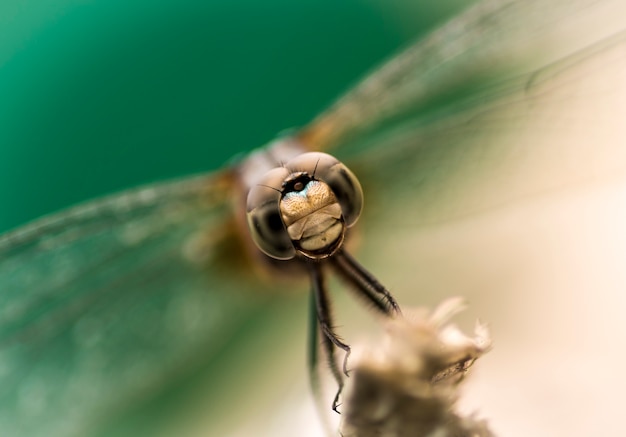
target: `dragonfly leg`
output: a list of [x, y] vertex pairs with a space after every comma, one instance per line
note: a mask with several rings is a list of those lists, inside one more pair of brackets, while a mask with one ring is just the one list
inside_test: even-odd
[[368, 271], [349, 254], [342, 250], [340, 250], [330, 258], [331, 264], [343, 278], [356, 288], [360, 295], [365, 298], [379, 310], [387, 315], [397, 314], [401, 314], [400, 308], [396, 300], [386, 288]]
[[343, 372], [347, 377], [347, 361], [351, 351], [349, 346], [343, 342], [333, 330], [330, 303], [319, 263], [312, 262], [310, 267], [312, 283], [312, 298], [311, 305], [315, 311], [311, 311], [312, 315], [316, 322], [310, 322], [310, 336], [311, 340], [309, 344], [309, 363], [312, 380], [317, 386], [317, 378], [315, 378], [314, 368], [317, 363], [317, 330], [319, 329], [322, 334], [322, 346], [326, 353], [330, 369], [338, 385], [338, 390], [333, 401], [332, 409], [337, 412], [338, 400], [344, 385], [343, 377], [335, 359], [334, 347], [338, 347], [346, 353], [343, 362]]

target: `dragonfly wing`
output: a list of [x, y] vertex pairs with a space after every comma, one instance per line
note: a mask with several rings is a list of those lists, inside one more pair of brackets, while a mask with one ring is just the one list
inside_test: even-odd
[[[529, 73], [514, 81], [508, 80], [471, 96], [474, 103], [429, 124], [417, 126], [410, 121], [372, 139], [370, 153], [355, 158], [357, 172], [360, 166], [368, 176], [364, 188], [376, 205], [390, 204], [392, 220], [423, 226], [483, 213], [492, 209], [503, 208], [530, 198], [586, 188], [590, 185], [610, 181], [626, 173], [626, 129], [620, 118], [626, 110], [626, 31], [593, 44], [586, 48]], [[385, 209], [378, 207], [370, 212], [381, 217]], [[403, 208], [412, 204], [411, 215]]]
[[[14, 436], [153, 435], [167, 424], [175, 411], [185, 410], [187, 395], [198, 385], [202, 375], [210, 375], [244, 329], [259, 329], [259, 321], [269, 309], [263, 293], [242, 293], [251, 285], [245, 281], [246, 271], [228, 271], [230, 260], [215, 259], [220, 242], [218, 238], [226, 232], [231, 210], [232, 189], [225, 174], [214, 174], [143, 188], [89, 203], [43, 219], [3, 237], [0, 241], [0, 425], [3, 434]], [[260, 290], [264, 287], [257, 281], [253, 287]], [[212, 390], [216, 396], [226, 390]]]
[[[316, 147], [334, 149], [333, 153], [346, 160], [358, 175], [362, 175], [366, 199], [377, 208], [365, 208], [365, 213], [383, 217], [398, 211], [398, 220], [413, 224], [430, 224], [508, 204], [519, 198], [622, 172], [624, 129], [619, 116], [624, 110], [624, 44], [626, 29], [622, 19], [626, 6], [618, 0], [532, 1], [499, 0], [482, 2], [402, 53], [368, 77], [300, 133], [301, 140]], [[403, 205], [412, 204], [411, 215], [404, 214]]]
[[529, 75], [561, 59], [623, 30], [624, 4], [618, 0], [530, 1], [506, 0], [492, 0], [481, 2], [414, 45], [394, 57], [372, 73], [313, 121], [299, 136], [315, 149], [336, 148], [347, 149], [350, 144], [362, 150], [363, 140], [409, 120], [416, 124], [426, 124], [449, 116], [453, 112], [486, 104], [510, 92], [506, 82], [526, 81]]

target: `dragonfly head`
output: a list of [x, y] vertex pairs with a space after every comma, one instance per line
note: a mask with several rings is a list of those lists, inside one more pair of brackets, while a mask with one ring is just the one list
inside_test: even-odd
[[298, 156], [285, 164], [266, 173], [257, 184], [253, 186], [248, 195], [247, 204], [247, 218], [253, 240], [262, 252], [273, 258], [285, 260], [291, 259], [299, 255], [313, 259], [327, 258], [335, 253], [343, 243], [346, 229], [356, 222], [361, 212], [363, 203], [363, 193], [359, 182], [352, 172], [342, 163], [330, 155], [318, 152], [310, 152]]

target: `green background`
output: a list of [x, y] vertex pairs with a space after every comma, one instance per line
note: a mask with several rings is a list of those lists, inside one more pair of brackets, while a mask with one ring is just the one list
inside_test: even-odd
[[220, 0], [216, 1], [194, 1], [58, 0], [54, 2], [23, 0], [5, 0], [0, 5], [0, 232], [77, 202], [139, 184], [218, 168], [238, 153], [263, 145], [283, 129], [305, 124], [374, 66], [469, 2], [461, 0], [397, 1], [273, 0], [269, 2]]

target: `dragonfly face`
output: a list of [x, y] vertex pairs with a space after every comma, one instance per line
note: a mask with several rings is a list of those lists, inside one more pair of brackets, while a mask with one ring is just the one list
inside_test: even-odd
[[[478, 315], [491, 322], [496, 346], [476, 384], [482, 389], [472, 403], [509, 435], [623, 435], [621, 363], [626, 340], [623, 261], [626, 257], [624, 240], [625, 110], [624, 6], [622, 0], [495, 0], [476, 7], [397, 56], [293, 136], [289, 156], [274, 157], [277, 148], [249, 157], [233, 170], [144, 187], [79, 206], [9, 233], [0, 239], [0, 428], [10, 435], [44, 436], [129, 435], [175, 435], [182, 429], [201, 435], [225, 435], [239, 424], [257, 432], [274, 415], [285, 436], [301, 425], [290, 394], [309, 400], [302, 363], [304, 303], [292, 292], [270, 302], [264, 293], [269, 288], [240, 266], [241, 251], [223, 258], [223, 240], [231, 241], [232, 198], [245, 197], [267, 171], [308, 151], [331, 152], [360, 177], [366, 203], [359, 221], [362, 251], [358, 254], [405, 303], [433, 302], [454, 293], [467, 296]], [[331, 246], [335, 253], [320, 263], [303, 261], [323, 315], [326, 264], [386, 313], [385, 290], [364, 274], [350, 275], [355, 265], [343, 249]], [[264, 234], [265, 251], [287, 258], [300, 249], [314, 255], [320, 245], [293, 244], [300, 216], [274, 199], [282, 220], [269, 227], [284, 239], [278, 246]], [[317, 172], [296, 168], [286, 176], [286, 188], [299, 197]], [[334, 210], [316, 222], [315, 231], [333, 229], [338, 214]], [[342, 322], [351, 342], [358, 309], [355, 304]], [[346, 224], [358, 207], [344, 209], [337, 191], [332, 190]]]
[[268, 256], [278, 259], [293, 259], [297, 254], [313, 259], [321, 259], [331, 256], [342, 245], [346, 228], [353, 225], [361, 213], [363, 198], [361, 187], [357, 179], [347, 167], [331, 156], [323, 153], [306, 153], [265, 174], [263, 178], [249, 191], [247, 203], [247, 216], [252, 237], [259, 248]]

